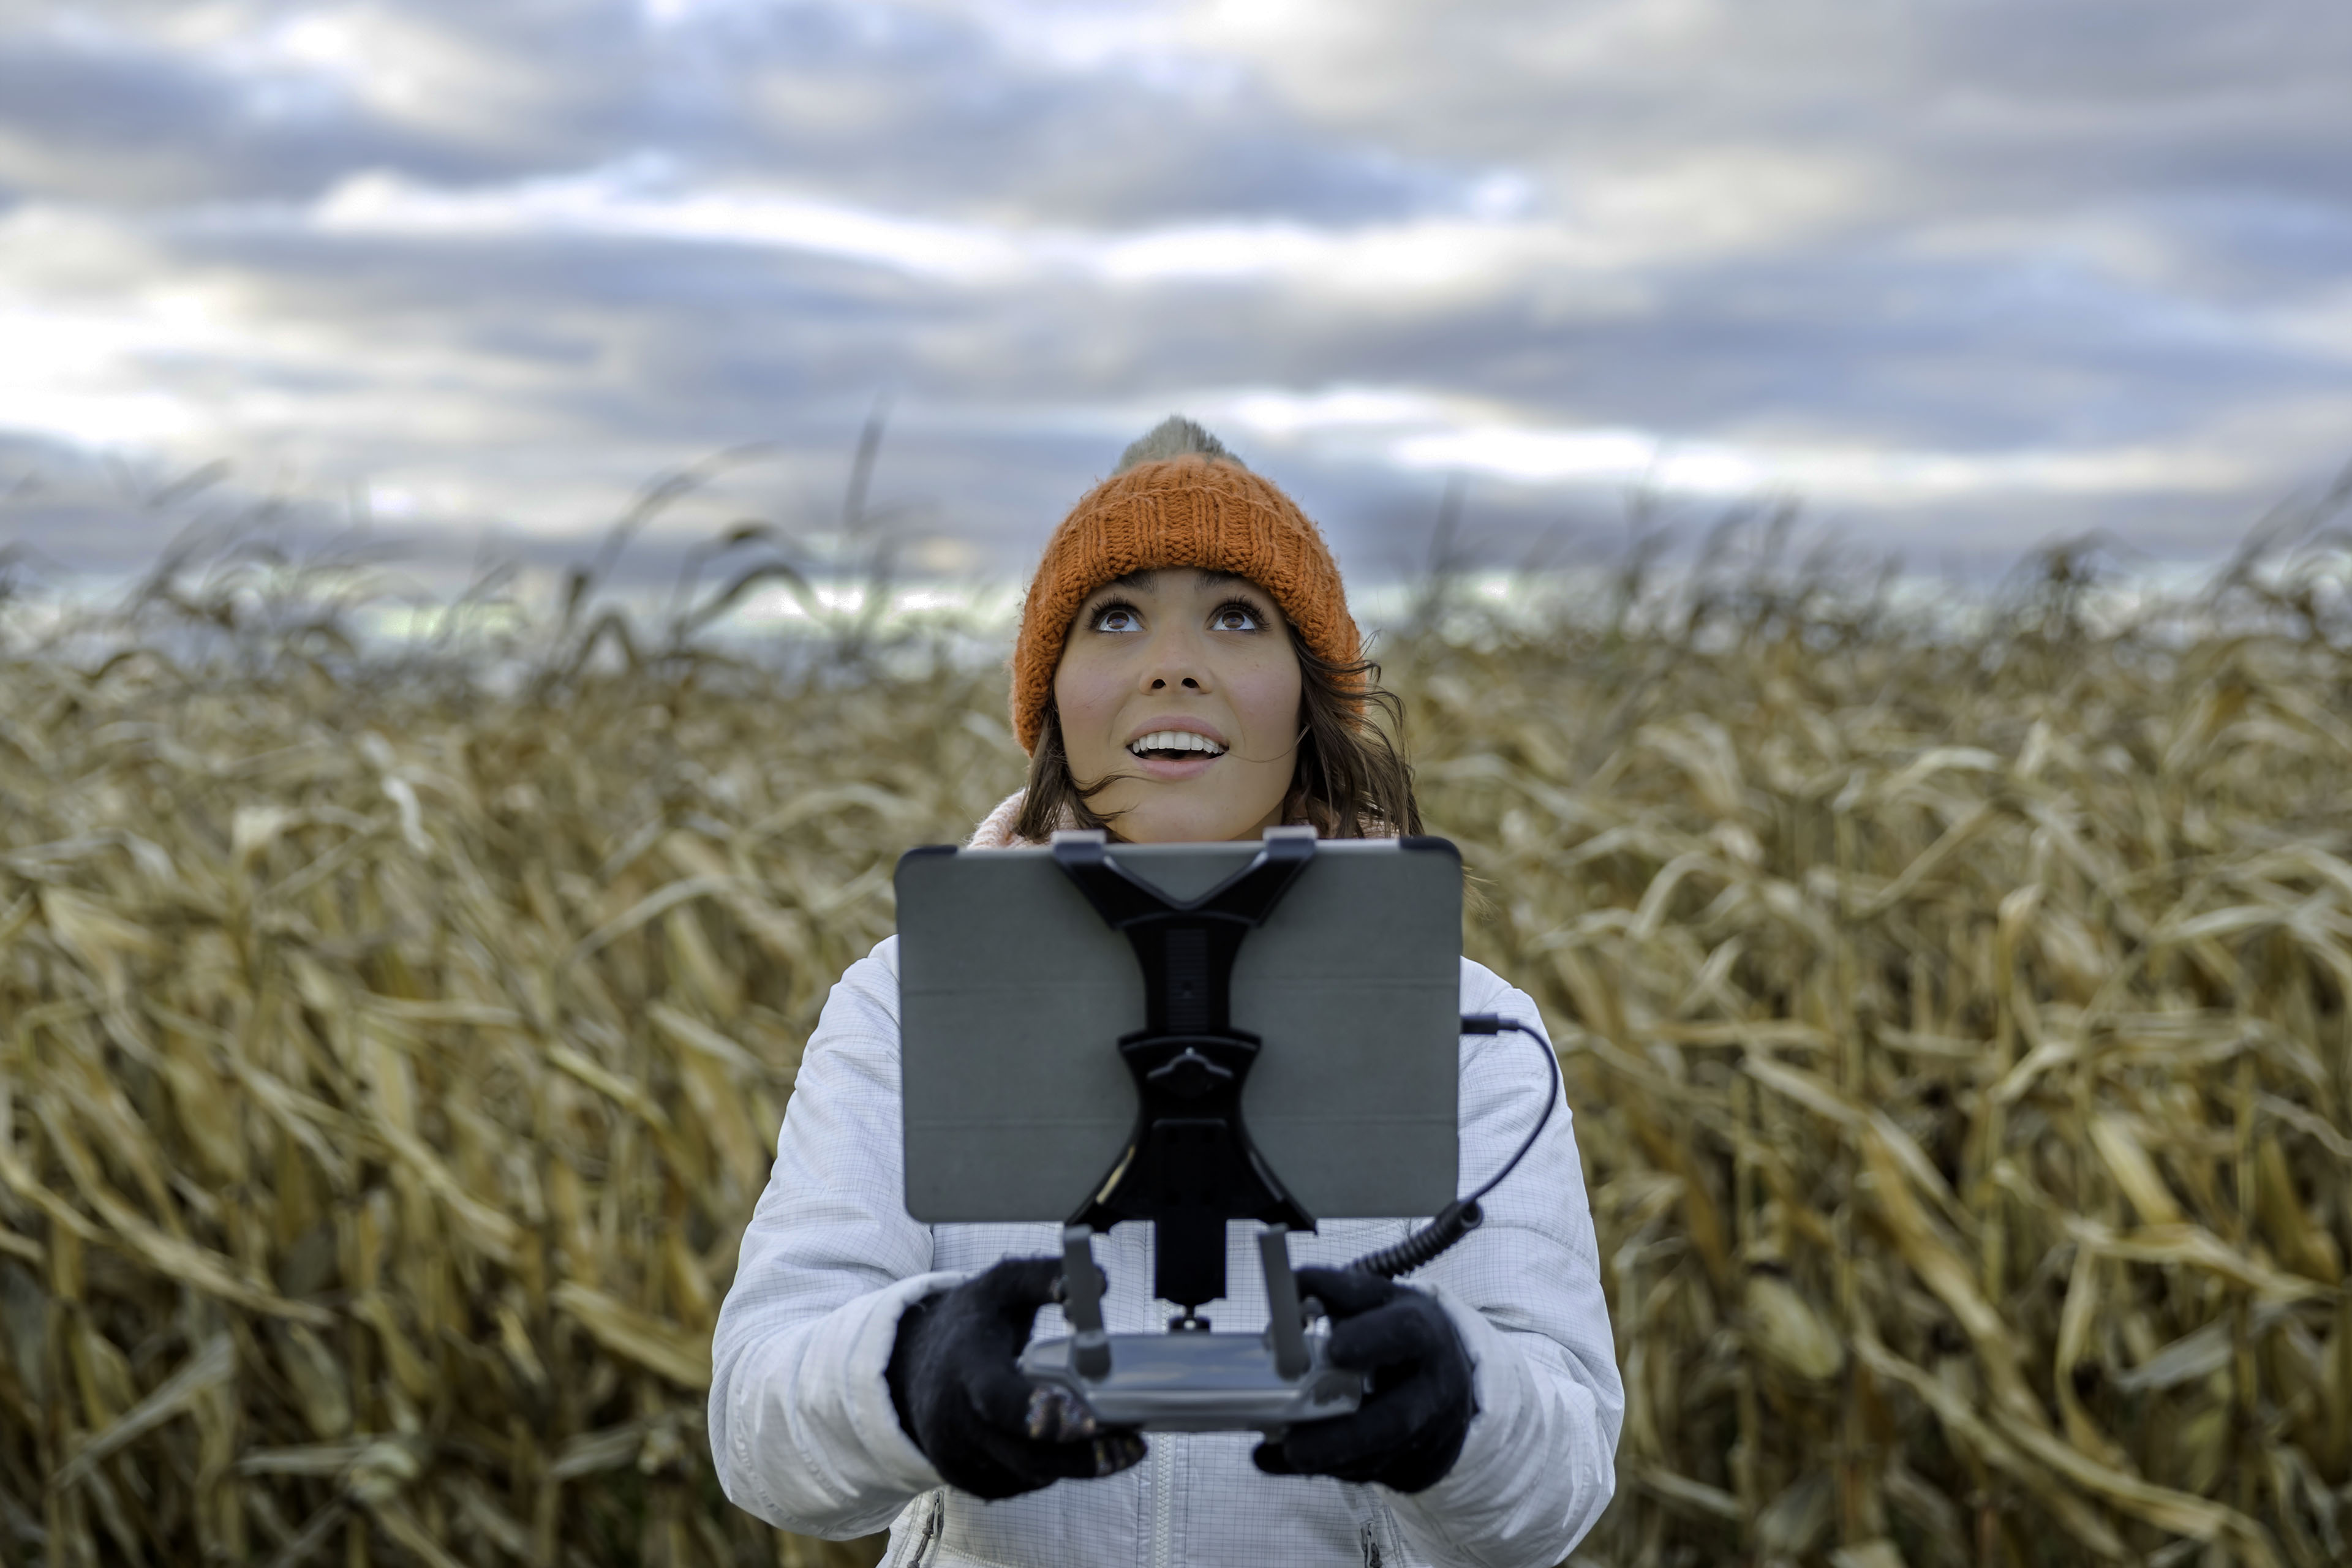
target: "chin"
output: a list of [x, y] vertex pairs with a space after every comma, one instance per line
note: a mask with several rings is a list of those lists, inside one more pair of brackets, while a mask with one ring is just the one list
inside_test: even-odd
[[1237, 812], [1171, 801], [1139, 801], [1113, 821], [1117, 837], [1134, 843], [1218, 842], [1257, 837], [1257, 826], [1274, 806]]
[[1138, 813], [1118, 820], [1115, 825], [1118, 837], [1130, 843], [1175, 843], [1227, 841], [1236, 837], [1235, 833], [1220, 830], [1217, 825], [1187, 816], [1174, 818], [1151, 816]]

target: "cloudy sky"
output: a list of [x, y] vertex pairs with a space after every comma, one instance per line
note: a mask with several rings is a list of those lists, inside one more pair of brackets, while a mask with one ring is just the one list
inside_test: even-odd
[[[2352, 457], [2352, 14], [2339, 0], [846, 0], [0, 1], [0, 537], [74, 572], [133, 566], [205, 505], [272, 495], [350, 515], [425, 556], [464, 563], [482, 547], [569, 559], [655, 474], [740, 446], [720, 501], [677, 514], [668, 543], [744, 514], [823, 533], [837, 517], [859, 429], [887, 401], [871, 500], [922, 570], [1018, 575], [1066, 505], [1160, 414], [1194, 413], [1323, 520], [1354, 581], [1396, 574], [1422, 558], [1448, 479], [1464, 483], [1465, 547], [1492, 559], [1617, 539], [1636, 487], [1692, 525], [1756, 497], [1797, 497], [1822, 529], [1927, 567], [2004, 563], [2048, 537], [2104, 530], [2157, 561], [2214, 556], [2274, 501], [2324, 484]], [[172, 478], [215, 458], [234, 466], [204, 497], [155, 498]]]

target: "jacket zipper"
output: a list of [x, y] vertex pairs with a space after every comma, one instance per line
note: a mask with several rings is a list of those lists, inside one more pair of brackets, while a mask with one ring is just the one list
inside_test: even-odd
[[884, 1568], [919, 1568], [926, 1552], [941, 1531], [944, 1510], [944, 1492], [933, 1492], [920, 1535], [902, 1538], [898, 1555], [894, 1556]]
[[1172, 1568], [1172, 1497], [1174, 1459], [1172, 1443], [1164, 1440], [1154, 1447], [1154, 1513], [1152, 1568]]
[[945, 1500], [944, 1490], [935, 1494], [935, 1500], [921, 1541], [918, 1543], [915, 1558], [916, 1568], [919, 1567], [927, 1552], [935, 1545], [943, 1545]]

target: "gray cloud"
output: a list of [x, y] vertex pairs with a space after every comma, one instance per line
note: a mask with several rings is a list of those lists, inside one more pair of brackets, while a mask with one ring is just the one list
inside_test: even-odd
[[843, 196], [1015, 220], [1120, 225], [1188, 216], [1286, 216], [1311, 222], [1352, 221], [1456, 203], [1479, 172], [1450, 169], [1315, 132], [1242, 82], [1201, 102], [1198, 93], [1122, 71], [1079, 73], [1010, 54], [989, 31], [956, 16], [839, 4], [721, 8], [668, 27], [647, 22], [644, 6], [610, 0], [551, 11], [413, 2], [342, 7], [249, 6], [248, 29], [200, 48], [135, 28], [131, 11], [112, 26], [23, 30], [0, 55], [0, 169], [24, 189], [81, 198], [157, 204], [266, 195], [309, 196], [353, 169], [387, 168], [458, 184], [580, 168], [659, 148], [709, 179], [773, 179]]
[[521, 174], [530, 163], [372, 119], [331, 84], [285, 69], [233, 71], [141, 37], [68, 32], [16, 37], [0, 52], [0, 175], [23, 194], [139, 207], [226, 198], [310, 194], [354, 167], [397, 165], [436, 178], [467, 179]]
[[[2164, 556], [2215, 552], [2263, 505], [2352, 453], [2352, 16], [2323, 3], [1928, 3], [1862, 10], [1826, 2], [1452, 5], [1379, 0], [1276, 8], [729, 3], [511, 7], [389, 0], [338, 6], [256, 3], [192, 8], [87, 4], [0, 26], [0, 426], [26, 433], [12, 462], [57, 468], [78, 442], [182, 462], [228, 454], [245, 487], [375, 496], [378, 523], [456, 559], [488, 528], [535, 560], [564, 555], [656, 469], [742, 441], [774, 448], [647, 558], [740, 504], [819, 521], [835, 505], [851, 441], [877, 392], [897, 397], [880, 482], [912, 532], [968, 540], [987, 569], [1013, 573], [1133, 429], [1176, 407], [1207, 416], [1325, 518], [1351, 571], [1386, 575], [1417, 554], [1447, 470], [1470, 473], [1477, 548], [1507, 560], [1558, 534], [1612, 538], [1630, 482], [1662, 482], [1697, 517], [1755, 491], [1803, 492], [1824, 521], [1921, 555], [2005, 556], [2047, 534], [2107, 527]], [[0, 514], [0, 531], [94, 563], [133, 561], [159, 525], [131, 510], [102, 527], [55, 508]]]

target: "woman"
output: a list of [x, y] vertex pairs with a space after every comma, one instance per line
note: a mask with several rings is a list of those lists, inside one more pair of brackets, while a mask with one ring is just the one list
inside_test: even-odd
[[[1253, 1563], [1555, 1564], [1609, 1500], [1622, 1402], [1579, 1163], [1564, 1104], [1485, 1208], [1485, 1225], [1403, 1286], [1337, 1268], [1412, 1232], [1414, 1221], [1334, 1221], [1292, 1242], [1302, 1282], [1332, 1313], [1331, 1359], [1372, 1376], [1362, 1409], [1262, 1443], [1252, 1433], [1151, 1434], [1098, 1429], [1083, 1408], [1027, 1384], [1013, 1365], [1031, 1335], [1065, 1332], [1051, 1299], [1059, 1226], [919, 1225], [903, 1209], [895, 937], [843, 975], [807, 1047], [770, 1183], [752, 1220], [715, 1335], [710, 1436], [722, 1486], [737, 1504], [782, 1528], [841, 1539], [894, 1522], [888, 1563], [943, 1564]], [[1173, 418], [1137, 443], [1054, 534], [1026, 600], [1013, 663], [1014, 731], [1032, 758], [1028, 784], [979, 825], [974, 847], [1036, 844], [1059, 826], [1100, 826], [1130, 843], [1256, 838], [1267, 825], [1307, 822], [1329, 837], [1419, 832], [1410, 773], [1366, 712], [1395, 702], [1371, 684], [1334, 563], [1312, 522], [1195, 425]], [[1559, 1091], [1524, 1040], [1465, 1036], [1461, 1047], [1461, 1151], [1465, 1181], [1500, 1168]], [[1150, 1298], [1150, 1227], [1125, 1224], [1097, 1242], [1110, 1331], [1150, 1331], [1171, 1315]], [[1244, 1226], [1228, 1263], [1234, 1295], [1213, 1310], [1223, 1330], [1260, 1330], [1267, 1311]], [[1532, 1000], [1465, 959], [1461, 1007], [1541, 1029]]]

